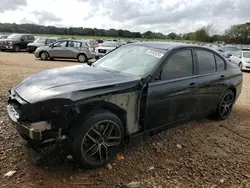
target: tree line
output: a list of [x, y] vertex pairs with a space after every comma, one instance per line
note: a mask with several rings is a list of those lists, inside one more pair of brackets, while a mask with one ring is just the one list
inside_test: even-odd
[[73, 27], [63, 27], [47, 26], [32, 24], [26, 24], [4, 23], [0, 23], [0, 32], [13, 33], [21, 33], [44, 34], [71, 35], [90, 36], [109, 37], [132, 38], [158, 39], [184, 40], [189, 40], [203, 42], [215, 42], [219, 41], [220, 42], [233, 43], [246, 44], [250, 44], [250, 22], [242, 24], [233, 25], [227, 29], [222, 35], [214, 34], [216, 29], [213, 25], [208, 25], [198, 29], [193, 32], [182, 34], [178, 34], [173, 32], [166, 35], [159, 32], [155, 32], [149, 31], [143, 33], [137, 32], [132, 32], [128, 30], [104, 29], [93, 28]]

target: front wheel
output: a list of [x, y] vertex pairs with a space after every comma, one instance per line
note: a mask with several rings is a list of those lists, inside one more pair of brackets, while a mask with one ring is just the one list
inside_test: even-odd
[[49, 55], [48, 54], [47, 52], [42, 52], [40, 56], [41, 60], [47, 60]]
[[231, 113], [235, 99], [235, 96], [232, 90], [227, 90], [223, 96], [219, 104], [216, 112], [217, 118], [219, 120], [224, 120], [228, 118]]
[[13, 48], [14, 51], [16, 52], [20, 52], [20, 47], [18, 45], [14, 45]]
[[84, 121], [79, 120], [73, 129], [70, 136], [72, 140], [70, 147], [74, 158], [79, 164], [83, 165], [86, 169], [91, 169], [100, 167], [106, 164], [113, 159], [122, 147], [124, 142], [124, 131], [122, 123], [120, 119], [114, 114], [107, 111], [101, 110], [102, 111], [97, 111], [90, 113]]

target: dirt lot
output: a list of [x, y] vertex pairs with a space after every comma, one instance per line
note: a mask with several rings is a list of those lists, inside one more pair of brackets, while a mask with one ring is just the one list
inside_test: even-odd
[[[133, 148], [126, 150], [123, 154], [124, 160], [115, 160], [111, 163], [112, 169], [104, 167], [100, 169], [89, 171], [84, 170], [75, 165], [71, 159], [67, 159], [68, 152], [64, 150], [62, 144], [47, 148], [43, 151], [38, 153], [27, 147], [25, 143], [19, 136], [9, 122], [6, 112], [6, 103], [8, 96], [8, 90], [14, 86], [23, 79], [32, 74], [46, 69], [63, 66], [73, 65], [78, 63], [61, 61], [45, 62], [35, 59], [32, 54], [20, 53], [4, 53], [0, 52], [0, 167], [0, 187], [7, 187], [35, 188], [44, 187], [54, 188], [58, 187], [62, 188], [71, 187], [77, 188], [90, 187], [121, 187], [132, 181], [139, 181], [142, 187], [152, 187], [156, 188], [171, 187], [250, 187], [250, 99], [250, 73], [244, 73], [244, 82], [242, 94], [234, 107], [231, 117], [227, 120], [221, 122], [205, 119], [188, 123], [151, 137], [147, 141], [140, 143]], [[11, 170], [17, 171], [11, 178], [4, 177], [4, 174]]]

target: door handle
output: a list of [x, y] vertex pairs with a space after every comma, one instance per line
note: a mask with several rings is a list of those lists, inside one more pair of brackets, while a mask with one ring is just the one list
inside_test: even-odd
[[196, 83], [190, 83], [189, 86], [189, 88], [193, 88], [196, 87]]
[[220, 80], [224, 80], [225, 78], [225, 76], [223, 75], [221, 75]]

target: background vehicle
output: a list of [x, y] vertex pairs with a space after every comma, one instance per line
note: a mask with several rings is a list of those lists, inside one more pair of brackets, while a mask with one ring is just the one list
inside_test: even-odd
[[47, 45], [54, 42], [58, 40], [57, 38], [40, 37], [39, 37], [32, 43], [29, 43], [27, 46], [27, 51], [30, 53], [36, 52], [34, 51], [39, 47]]
[[227, 62], [221, 55], [210, 49], [194, 45], [167, 43], [137, 43], [123, 46], [98, 60], [92, 66], [84, 65], [71, 66], [43, 71], [26, 79], [11, 90], [7, 108], [9, 116], [13, 122], [18, 122], [15, 129], [30, 143], [42, 144], [58, 139], [67, 138], [74, 159], [87, 168], [96, 168], [108, 163], [126, 143], [137, 136], [153, 134], [177, 124], [202, 116], [213, 115], [221, 120], [228, 118], [235, 102], [241, 93], [242, 81], [242, 72], [236, 67]]
[[37, 58], [41, 58], [43, 60], [47, 60], [49, 57], [52, 61], [55, 58], [61, 58], [74, 59], [78, 59], [79, 62], [85, 62], [89, 60], [87, 59], [91, 59], [94, 58], [94, 53], [92, 52], [91, 51], [87, 43], [83, 41], [75, 40], [60, 40], [49, 45], [40, 47], [36, 49], [35, 54], [35, 55]]
[[249, 51], [243, 50], [245, 51], [240, 51], [230, 57], [231, 62], [235, 64], [242, 70], [250, 70], [250, 49]]
[[228, 58], [232, 55], [234, 55], [238, 52], [242, 50], [240, 48], [236, 46], [231, 46], [227, 45], [225, 46], [220, 47], [221, 50], [219, 51], [222, 51], [225, 55], [226, 58]]
[[103, 42], [102, 45], [101, 43], [99, 47], [95, 48], [95, 58], [98, 59], [98, 58], [103, 56], [111, 51], [112, 51], [117, 48], [121, 46], [122, 44], [121, 42], [107, 41]]
[[4, 39], [8, 37], [8, 35], [0, 35], [0, 39]]
[[9, 35], [6, 39], [0, 39], [0, 50], [12, 50], [16, 52], [18, 52], [22, 49], [27, 49], [27, 44], [33, 42], [35, 39], [33, 35], [27, 34], [11, 34], [13, 35]]

